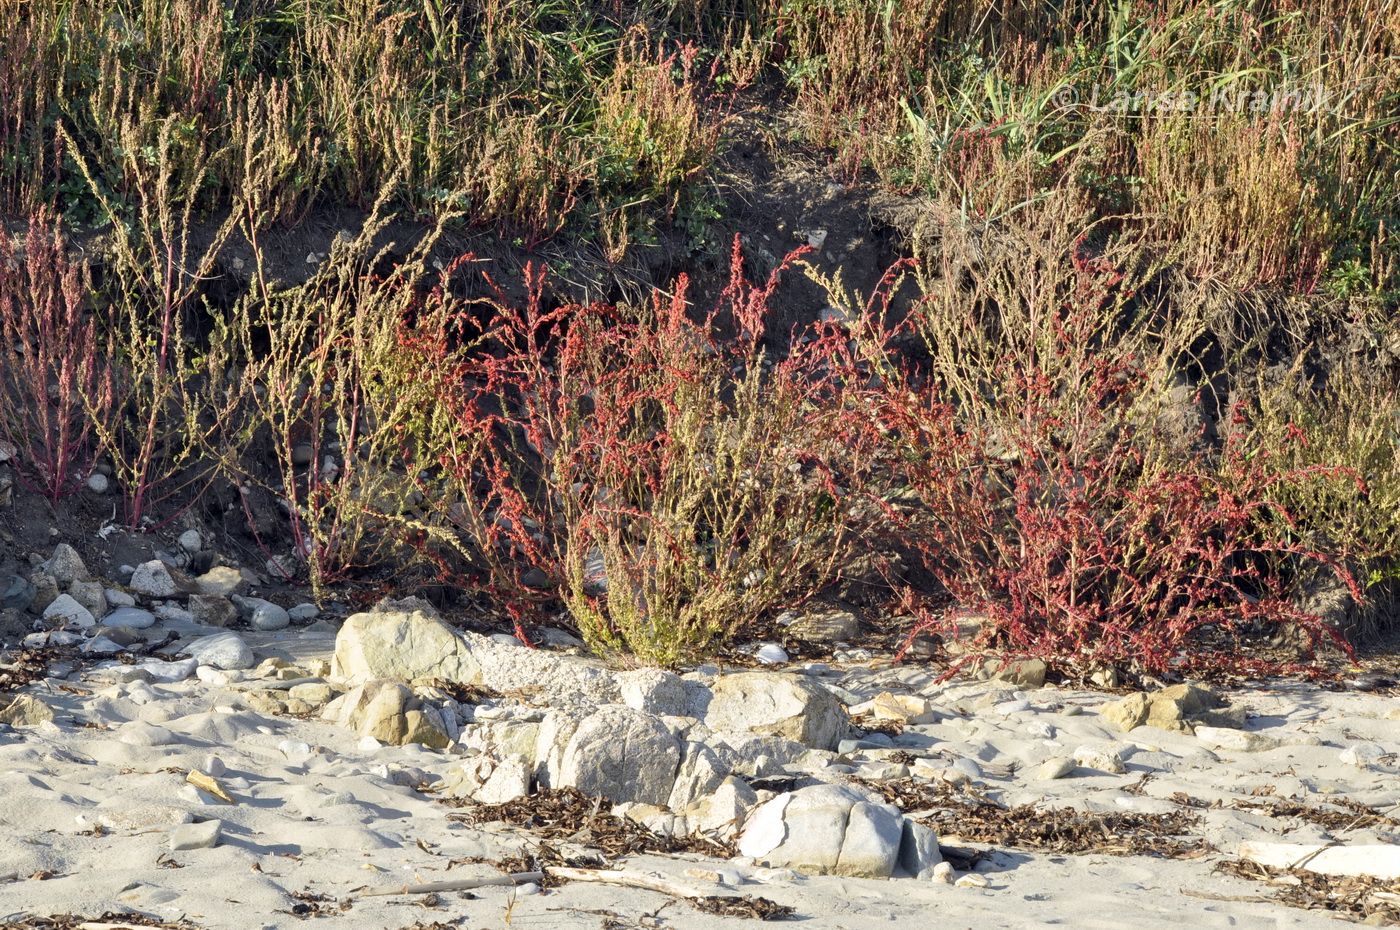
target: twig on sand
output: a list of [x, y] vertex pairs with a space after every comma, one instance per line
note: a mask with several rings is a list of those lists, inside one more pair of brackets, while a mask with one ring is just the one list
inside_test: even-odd
[[483, 877], [467, 878], [425, 883], [369, 887], [356, 890], [360, 897], [425, 894], [468, 890], [481, 887], [523, 884], [540, 881], [545, 877], [543, 872], [535, 871]]

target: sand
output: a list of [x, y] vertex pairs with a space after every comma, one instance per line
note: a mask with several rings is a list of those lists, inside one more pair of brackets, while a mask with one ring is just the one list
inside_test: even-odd
[[[448, 771], [460, 756], [413, 747], [365, 747], [354, 734], [319, 720], [265, 716], [245, 707], [235, 687], [214, 687], [194, 679], [174, 684], [113, 684], [89, 673], [35, 683], [29, 690], [55, 709], [55, 723], [0, 732], [0, 926], [24, 916], [132, 910], [201, 927], [240, 930], [304, 926], [297, 905], [318, 907], [315, 927], [397, 928], [437, 922], [469, 928], [740, 927], [756, 921], [710, 916], [659, 893], [577, 883], [545, 891], [496, 887], [426, 896], [360, 897], [357, 888], [499, 874], [487, 861], [517, 853], [534, 842], [524, 833], [466, 826], [419, 786]], [[1329, 835], [1315, 825], [1228, 806], [1264, 794], [1318, 804], [1344, 797], [1400, 816], [1400, 773], [1393, 755], [1361, 765], [1341, 761], [1348, 748], [1367, 741], [1400, 752], [1400, 698], [1285, 683], [1230, 694], [1251, 711], [1247, 729], [1270, 735], [1278, 747], [1257, 753], [1207, 749], [1196, 736], [1146, 727], [1122, 735], [1094, 711], [1112, 696], [1049, 687], [1019, 693], [995, 683], [938, 685], [917, 669], [830, 669], [829, 679], [862, 698], [886, 689], [922, 693], [945, 715], [938, 723], [909, 728], [897, 742], [939, 764], [971, 759], [987, 792], [1007, 803], [1045, 803], [1091, 810], [1177, 811], [1176, 793], [1219, 807], [1202, 809], [1198, 834], [1217, 850], [1193, 861], [1096, 854], [1060, 855], [1005, 848], [980, 865], [985, 888], [907, 879], [876, 881], [829, 876], [778, 878], [742, 862], [725, 865], [749, 879], [732, 888], [686, 874], [713, 863], [685, 857], [635, 856], [626, 865], [673, 879], [700, 894], [756, 894], [793, 907], [804, 928], [959, 927], [1306, 927], [1339, 925], [1335, 917], [1273, 903], [1271, 887], [1212, 871], [1245, 841], [1400, 843], [1400, 828], [1366, 828]], [[1115, 748], [1128, 758], [1122, 775], [1077, 768], [1068, 778], [1040, 780], [1042, 764], [1086, 746]], [[330, 637], [248, 636], [259, 657], [330, 655]], [[181, 822], [212, 818], [224, 825], [216, 847], [171, 851], [171, 836]], [[225, 804], [185, 783], [187, 771], [214, 769], [236, 804]]]

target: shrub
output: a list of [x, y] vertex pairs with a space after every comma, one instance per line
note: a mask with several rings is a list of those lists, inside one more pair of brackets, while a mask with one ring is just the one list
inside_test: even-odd
[[462, 360], [449, 394], [442, 398], [459, 430], [458, 454], [442, 462], [455, 484], [449, 512], [493, 588], [523, 617], [558, 594], [590, 644], [605, 651], [625, 650], [644, 662], [671, 664], [705, 653], [766, 612], [814, 593], [851, 549], [868, 452], [834, 406], [822, 404], [830, 392], [829, 343], [820, 340], [792, 358], [774, 361], [767, 356], [768, 303], [782, 270], [753, 288], [741, 278], [736, 240], [733, 276], [720, 307], [695, 322], [687, 316], [686, 281], [644, 306], [568, 305], [549, 310], [542, 301], [543, 275], [529, 278], [529, 300], [518, 308], [498, 302], [490, 356]]
[[[1330, 594], [1344, 599], [1333, 619], [1346, 625], [1348, 636], [1359, 642], [1372, 640], [1394, 628], [1400, 591], [1400, 394], [1393, 378], [1388, 381], [1353, 357], [1336, 358], [1324, 373], [1309, 375], [1310, 368], [1301, 357], [1288, 367], [1261, 370], [1247, 394], [1251, 399], [1248, 418], [1236, 440], [1252, 460], [1264, 463], [1279, 483], [1276, 496], [1293, 520], [1272, 529], [1304, 546], [1332, 551], [1353, 569], [1366, 598], [1357, 602], [1343, 586], [1324, 573], [1292, 566], [1297, 598], [1311, 603]], [[1343, 466], [1343, 473], [1331, 472], [1333, 466]], [[1310, 480], [1295, 480], [1298, 475], [1310, 475]]]
[[[954, 279], [924, 275], [926, 297], [901, 327], [867, 316], [860, 338], [864, 360], [878, 366], [882, 383], [868, 394], [870, 420], [885, 438], [886, 461], [899, 486], [888, 516], [930, 574], [960, 608], [985, 617], [971, 652], [1043, 657], [1079, 675], [1108, 664], [1157, 674], [1184, 664], [1232, 663], [1236, 646], [1202, 637], [1251, 629], [1260, 624], [1295, 623], [1316, 643], [1337, 635], [1292, 602], [1284, 579], [1266, 569], [1281, 556], [1335, 568], [1331, 559], [1283, 531], [1289, 518], [1275, 498], [1284, 480], [1303, 481], [1316, 469], [1276, 469], [1231, 441], [1219, 454], [1233, 473], [1229, 483], [1160, 424], [1159, 391], [1193, 332], [1190, 319], [1173, 319], [1139, 292], [1147, 282], [1130, 246], [1104, 246], [1091, 255], [1083, 238], [1026, 233], [988, 247]], [[931, 357], [926, 366], [910, 365], [890, 351], [890, 341], [913, 332]], [[955, 629], [925, 603], [917, 607], [916, 632]]]
[[[46, 497], [55, 503], [90, 473], [97, 451], [91, 415], [109, 416], [112, 404], [111, 379], [88, 303], [90, 281], [87, 266], [70, 261], [60, 223], [41, 210], [30, 217], [27, 234], [18, 241], [0, 229], [0, 350], [6, 358], [0, 366], [0, 437], [19, 449], [19, 465]], [[84, 410], [84, 398], [90, 399], [92, 410]]]

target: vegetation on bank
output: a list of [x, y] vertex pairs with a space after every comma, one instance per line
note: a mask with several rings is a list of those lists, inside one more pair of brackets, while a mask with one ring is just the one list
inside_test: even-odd
[[[1145, 670], [1238, 659], [1239, 637], [1287, 626], [1310, 642], [1393, 632], [1400, 573], [1400, 223], [1400, 7], [1381, 0], [969, 4], [955, 0], [548, 0], [104, 0], [0, 0], [0, 231], [0, 426], [28, 486], [63, 507], [98, 463], [113, 474], [128, 527], [153, 529], [187, 507], [231, 509], [277, 570], [318, 590], [409, 569], [503, 604], [521, 627], [564, 608], [592, 645], [664, 664], [693, 659], [826, 590], [858, 561], [870, 564], [909, 631], [953, 632], [950, 606], [981, 617], [976, 649], [1049, 658], [1075, 672], [1113, 664]], [[730, 153], [756, 130], [769, 158], [818, 155], [822, 182], [898, 204], [901, 259], [870, 293], [851, 294], [845, 270], [800, 251], [758, 269], [732, 181], [747, 168]], [[664, 248], [690, 276], [657, 278], [651, 299], [592, 302], [554, 288], [541, 261], [509, 283], [476, 255], [441, 256], [458, 232], [496, 237], [527, 259], [548, 244], [609, 268]], [[266, 242], [347, 203], [369, 217], [296, 278]], [[774, 303], [797, 277], [826, 295], [795, 332], [778, 331]], [[385, 246], [386, 228], [421, 223], [414, 241]]]

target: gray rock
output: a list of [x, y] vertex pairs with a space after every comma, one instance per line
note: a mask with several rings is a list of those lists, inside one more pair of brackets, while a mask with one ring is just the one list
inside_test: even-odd
[[105, 588], [104, 595], [110, 608], [129, 607], [134, 607], [136, 604], [135, 598], [127, 592], [114, 588]]
[[45, 620], [78, 629], [88, 629], [96, 624], [96, 619], [90, 611], [79, 603], [70, 594], [61, 594], [49, 604], [42, 615]]
[[31, 582], [34, 588], [34, 594], [29, 607], [30, 611], [41, 615], [61, 593], [57, 580], [50, 574], [43, 571], [36, 571], [31, 576]]
[[104, 589], [100, 582], [92, 581], [76, 580], [68, 586], [68, 594], [91, 613], [95, 619], [100, 620], [108, 612], [108, 603]]
[[189, 529], [182, 533], [178, 539], [178, 545], [187, 552], [192, 554], [199, 552], [202, 548], [202, 539], [198, 531], [194, 529]]
[[139, 595], [152, 598], [164, 598], [173, 597], [178, 591], [177, 583], [169, 568], [160, 560], [151, 560], [136, 567], [128, 585], [132, 591]]
[[621, 673], [617, 675], [623, 703], [636, 710], [660, 716], [690, 716], [694, 712], [692, 708], [692, 684], [673, 673], [658, 669], [645, 668]]
[[80, 556], [73, 547], [65, 543], [60, 543], [55, 548], [51, 556], [41, 567], [53, 577], [60, 587], [66, 587], [75, 581], [89, 579], [88, 570]]
[[[819, 874], [833, 873], [861, 877], [889, 878], [899, 865], [904, 838], [904, 820], [896, 808], [875, 801], [850, 786], [819, 785], [780, 795], [758, 807], [747, 819], [738, 844], [739, 852], [763, 865]], [[911, 865], [918, 862], [910, 850]]]
[[561, 758], [559, 769], [559, 785], [574, 787], [589, 795], [603, 797], [617, 803], [631, 801], [665, 806], [672, 792], [681, 755], [677, 741], [657, 718], [620, 706], [600, 708], [581, 722], [570, 738]]
[[250, 624], [259, 631], [275, 631], [287, 628], [290, 624], [290, 617], [286, 609], [272, 602], [262, 601], [254, 606], [250, 618]]
[[219, 595], [195, 594], [190, 596], [188, 603], [188, 609], [195, 621], [206, 626], [227, 627], [235, 622], [238, 615], [235, 607], [226, 597]]
[[805, 677], [783, 673], [745, 672], [720, 677], [712, 684], [712, 695], [704, 720], [711, 731], [779, 736], [817, 749], [834, 749], [846, 734], [849, 723], [848, 715], [838, 700], [827, 689]]
[[133, 607], [119, 607], [107, 614], [102, 621], [103, 626], [112, 628], [123, 627], [130, 629], [146, 629], [154, 626], [156, 619], [154, 614], [146, 610]]
[[222, 821], [215, 819], [181, 825], [171, 831], [169, 846], [172, 851], [184, 851], [211, 848], [218, 844], [222, 833]]
[[95, 472], [87, 478], [86, 485], [93, 493], [101, 495], [106, 493], [110, 485], [110, 481], [107, 476], [99, 472]]
[[899, 867], [911, 877], [924, 880], [932, 878], [935, 868], [943, 862], [937, 834], [930, 828], [909, 818], [904, 818], [898, 861]]
[[306, 622], [316, 619], [320, 613], [320, 609], [315, 603], [301, 603], [287, 610], [292, 621], [299, 622]]
[[796, 638], [813, 643], [832, 644], [840, 642], [851, 642], [859, 637], [861, 630], [860, 622], [854, 614], [848, 611], [834, 610], [806, 614], [793, 621], [788, 628], [789, 634]]
[[197, 639], [189, 643], [181, 650], [181, 654], [191, 656], [201, 665], [207, 665], [226, 670], [236, 670], [252, 668], [255, 662], [252, 650], [236, 633], [226, 632]]
[[11, 575], [0, 583], [0, 610], [12, 610], [23, 611], [28, 610], [35, 598], [36, 590], [33, 584], [19, 575]]

